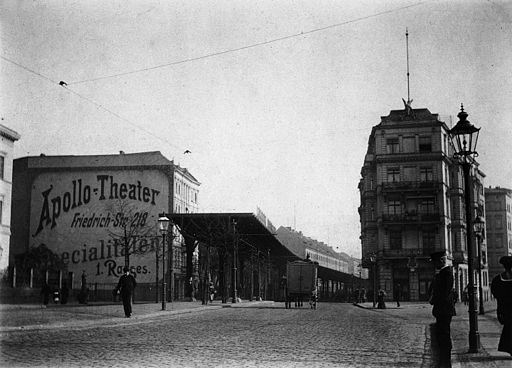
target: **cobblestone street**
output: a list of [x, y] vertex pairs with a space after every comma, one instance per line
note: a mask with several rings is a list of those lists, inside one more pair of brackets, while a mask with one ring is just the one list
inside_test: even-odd
[[428, 325], [431, 320], [429, 307], [420, 307], [411, 309], [370, 310], [356, 307], [350, 304], [323, 304], [316, 311], [305, 308], [286, 310], [283, 305], [278, 303], [244, 308], [224, 308], [173, 316], [162, 316], [117, 326], [79, 327], [64, 329], [2, 332], [1, 336], [2, 342], [2, 360], [4, 366], [80, 366], [84, 367], [113, 366], [119, 367], [136, 366], [161, 366], [188, 367], [192, 366], [281, 367], [383, 367], [429, 367], [431, 363], [429, 349]]

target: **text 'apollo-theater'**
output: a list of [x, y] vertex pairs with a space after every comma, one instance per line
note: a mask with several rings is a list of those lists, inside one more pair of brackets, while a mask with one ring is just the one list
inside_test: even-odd
[[[43, 229], [51, 224], [51, 229], [57, 225], [57, 220], [62, 213], [66, 213], [83, 205], [88, 204], [91, 200], [91, 196], [96, 196], [99, 201], [110, 200], [123, 200], [127, 199], [155, 205], [156, 198], [160, 193], [160, 191], [142, 185], [138, 179], [136, 183], [115, 182], [113, 176], [107, 175], [96, 175], [98, 185], [92, 188], [90, 185], [83, 185], [82, 179], [71, 180], [71, 190], [65, 192], [62, 195], [50, 196], [54, 186], [52, 185], [41, 193], [43, 200], [38, 226], [33, 236], [38, 235]], [[71, 223], [71, 227], [107, 227], [111, 225], [115, 227], [121, 226], [126, 226], [126, 221], [135, 221], [135, 226], [143, 226], [147, 220], [148, 212], [143, 212], [137, 213], [129, 219], [125, 217], [121, 213], [113, 214], [112, 213], [87, 216], [76, 212]]]

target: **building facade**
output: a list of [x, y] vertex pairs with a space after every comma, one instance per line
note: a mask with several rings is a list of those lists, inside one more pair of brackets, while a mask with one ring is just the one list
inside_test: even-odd
[[11, 232], [11, 207], [12, 185], [13, 155], [14, 143], [20, 139], [20, 135], [7, 127], [0, 124], [0, 273], [6, 272], [9, 262], [9, 256]]
[[[128, 154], [121, 152], [117, 155], [70, 156], [49, 156], [25, 157], [14, 160], [11, 264], [15, 265], [16, 256], [43, 245], [58, 257], [65, 269], [53, 283], [67, 282], [75, 289], [82, 274], [86, 275], [88, 284], [103, 285], [107, 288], [118, 280], [124, 266], [128, 264], [136, 276], [139, 285], [147, 285], [149, 289], [162, 278], [162, 266], [160, 264], [162, 237], [159, 233], [157, 224], [160, 213], [193, 212], [198, 211], [198, 195], [200, 183], [185, 169], [178, 166], [164, 157], [160, 152], [148, 152]], [[172, 251], [172, 256], [167, 255], [167, 260], [172, 263], [174, 279], [168, 280], [169, 290], [175, 298], [180, 297], [184, 289], [184, 262], [180, 238], [175, 235], [171, 246], [166, 251]], [[170, 269], [170, 262], [165, 269]]]
[[502, 272], [503, 268], [499, 261], [502, 256], [512, 255], [512, 215], [511, 211], [512, 203], [512, 190], [505, 188], [498, 187], [492, 188], [485, 188], [486, 232], [486, 237], [488, 252], [488, 261], [490, 278]]
[[[465, 242], [465, 234], [463, 178], [460, 165], [453, 160], [453, 149], [449, 136], [449, 127], [427, 109], [391, 110], [390, 115], [381, 117], [381, 122], [372, 128], [359, 183], [361, 203], [359, 207], [363, 264], [370, 269], [370, 277], [378, 289], [383, 289], [389, 298], [398, 293], [403, 300], [428, 300], [429, 287], [435, 271], [428, 257], [434, 251], [446, 250], [453, 263], [457, 289], [461, 294], [467, 282], [467, 248]], [[473, 170], [475, 193], [480, 193], [484, 176], [475, 162]], [[475, 215], [477, 206], [483, 207], [483, 196], [478, 197], [473, 194]]]

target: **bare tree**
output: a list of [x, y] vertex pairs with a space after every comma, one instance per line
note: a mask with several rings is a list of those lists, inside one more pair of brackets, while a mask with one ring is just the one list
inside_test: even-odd
[[[136, 246], [137, 239], [147, 237], [154, 237], [156, 230], [156, 223], [151, 217], [149, 209], [140, 207], [133, 204], [126, 200], [120, 199], [110, 203], [107, 209], [114, 215], [114, 226], [107, 231], [109, 235], [114, 241], [122, 245], [126, 267], [130, 267], [130, 254], [139, 254], [139, 250]], [[156, 245], [158, 248], [158, 241]]]

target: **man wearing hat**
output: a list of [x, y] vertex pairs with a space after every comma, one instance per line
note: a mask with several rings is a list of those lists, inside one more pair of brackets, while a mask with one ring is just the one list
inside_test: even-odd
[[451, 352], [452, 346], [450, 326], [452, 318], [455, 314], [454, 302], [454, 295], [453, 291], [454, 281], [452, 268], [448, 263], [447, 255], [445, 251], [439, 251], [431, 254], [430, 259], [434, 264], [436, 271], [431, 287], [431, 293], [430, 302], [433, 306], [432, 313], [436, 320], [436, 335], [439, 347], [440, 355], [440, 366], [447, 367], [451, 367]]
[[502, 256], [499, 261], [504, 267], [505, 271], [495, 276], [492, 281], [491, 286], [491, 292], [497, 300], [497, 313], [498, 321], [503, 325], [503, 329], [501, 335], [498, 347], [498, 351], [506, 352], [512, 355], [512, 256]]
[[132, 294], [136, 284], [135, 278], [130, 273], [130, 268], [126, 266], [123, 268], [124, 274], [120, 278], [118, 284], [116, 288], [117, 293], [120, 293], [122, 298], [125, 315], [127, 318], [131, 317], [132, 311], [131, 302], [132, 298]]

